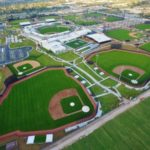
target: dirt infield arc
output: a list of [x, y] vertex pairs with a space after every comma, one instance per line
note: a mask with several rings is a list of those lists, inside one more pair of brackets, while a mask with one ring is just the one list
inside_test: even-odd
[[123, 65], [121, 66], [117, 66], [117, 67], [113, 69], [113, 72], [119, 75], [121, 75], [122, 72], [126, 70], [131, 70], [138, 73], [142, 76], [145, 72], [145, 71], [137, 67], [133, 66], [127, 66]]
[[67, 98], [73, 96], [78, 96], [78, 91], [77, 93], [76, 89], [68, 89], [61, 91], [55, 94], [52, 98], [49, 105], [49, 108], [50, 116], [51, 114], [54, 120], [62, 118], [67, 116], [68, 115], [64, 113], [62, 107], [60, 103], [62, 99]]
[[18, 131], [11, 132], [7, 134], [0, 136], [0, 141], [8, 140], [8, 139], [18, 136], [27, 136], [31, 135], [35, 134], [33, 135], [38, 135], [50, 133], [54, 133], [58, 131], [62, 130], [70, 126], [72, 126], [76, 124], [80, 123], [84, 121], [86, 121], [94, 117], [96, 113], [96, 104], [85, 88], [80, 82], [76, 80], [71, 76], [70, 76], [64, 68], [51, 68], [53, 69], [48, 68], [46, 69], [45, 69], [37, 73], [35, 73], [29, 76], [17, 81], [18, 82], [15, 82], [9, 85], [6, 91], [4, 92], [2, 97], [0, 97], [0, 105], [2, 104], [6, 97], [7, 97], [13, 86], [21, 82], [29, 79], [35, 76], [36, 76], [41, 73], [49, 70], [63, 70], [65, 73], [65, 75], [71, 78], [77, 82], [82, 88], [83, 90], [86, 94], [91, 102], [92, 106], [93, 104], [94, 109], [93, 113], [89, 116], [74, 122], [66, 124], [67, 125], [61, 125], [63, 126], [59, 127], [49, 130], [45, 130], [31, 131], [27, 131], [23, 132], [18, 130]]

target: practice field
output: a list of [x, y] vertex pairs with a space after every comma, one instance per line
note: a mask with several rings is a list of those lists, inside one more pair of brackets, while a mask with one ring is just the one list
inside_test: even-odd
[[105, 32], [107, 36], [108, 36], [115, 39], [122, 41], [132, 40], [134, 38], [130, 36], [130, 31], [123, 29], [114, 29], [116, 30], [112, 30]]
[[150, 29], [150, 24], [139, 24], [141, 25], [137, 25], [136, 28], [142, 30]]
[[150, 52], [150, 42], [148, 43], [143, 44], [145, 45], [140, 46], [140, 48], [146, 51]]
[[82, 40], [78, 39], [76, 40], [74, 40], [70, 42], [67, 42], [66, 45], [74, 49], [78, 49], [86, 45], [88, 43]]
[[50, 34], [59, 33], [67, 31], [71, 30], [70, 29], [69, 27], [61, 25], [53, 25], [51, 26], [47, 26], [41, 27], [37, 29], [39, 33], [44, 34]]
[[[40, 73], [28, 79], [15, 84], [7, 97], [0, 106], [0, 120], [1, 124], [0, 129], [0, 136], [10, 132], [18, 130], [25, 131], [30, 131], [45, 130], [54, 129], [61, 126], [81, 119], [93, 114], [94, 110], [93, 102], [89, 96], [85, 92], [79, 83], [74, 80], [70, 77], [65, 74], [64, 70], [60, 69], [61, 70], [56, 70], [48, 70]], [[83, 107], [79, 111], [79, 107], [73, 110], [73, 113], [71, 113], [72, 104], [73, 100], [76, 106], [78, 103], [74, 97], [69, 99], [69, 94], [76, 95], [71, 91], [75, 91], [77, 96], [81, 97], [82, 105], [89, 107], [89, 112], [82, 111]], [[52, 110], [51, 109], [51, 104], [57, 104], [52, 109], [57, 111], [62, 108], [59, 102], [63, 96], [67, 98], [67, 103], [63, 104], [64, 113], [66, 117], [62, 117], [60, 113], [60, 119], [53, 119], [55, 114], [51, 114]], [[53, 101], [55, 97], [55, 101]], [[56, 93], [61, 93], [59, 94]]]
[[103, 69], [110, 74], [128, 83], [133, 84], [143, 84], [150, 79], [150, 72], [149, 68], [150, 64], [150, 56], [142, 54], [137, 53], [118, 50], [113, 50], [111, 51], [103, 52], [96, 55], [91, 58], [94, 62], [97, 62], [97, 65]]
[[93, 144], [94, 146], [94, 150], [145, 150], [149, 150], [150, 146], [150, 140], [149, 142], [150, 136], [150, 113], [149, 109], [150, 103], [150, 98], [145, 101], [139, 104], [133, 108], [115, 118], [104, 125], [100, 128], [98, 129], [88, 136], [84, 138], [79, 140], [79, 141], [65, 149], [63, 150], [93, 150]]

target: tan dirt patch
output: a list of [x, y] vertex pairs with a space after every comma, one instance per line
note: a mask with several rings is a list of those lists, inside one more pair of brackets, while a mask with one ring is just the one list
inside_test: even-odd
[[28, 64], [32, 65], [32, 69], [36, 68], [40, 66], [40, 63], [36, 61], [32, 60], [28, 60], [24, 61], [17, 63], [13, 65], [16, 69], [17, 71], [18, 69], [17, 68], [20, 66], [27, 64]]
[[141, 77], [145, 72], [145, 71], [137, 67], [132, 66], [128, 66], [122, 65], [121, 66], [117, 66], [117, 67], [113, 69], [113, 72], [119, 75], [121, 75], [122, 72], [126, 70], [131, 70], [140, 74]]
[[129, 33], [129, 37], [130, 36], [134, 38], [137, 38], [137, 33], [136, 32], [133, 32]]
[[61, 100], [64, 100], [62, 99], [74, 96], [78, 96], [78, 94], [77, 90], [72, 88], [73, 89], [67, 89], [59, 92], [54, 95], [50, 101], [49, 108], [50, 115], [51, 115], [54, 120], [55, 120], [66, 117], [67, 116], [69, 115], [67, 113], [66, 115], [63, 111], [63, 109], [61, 105]]

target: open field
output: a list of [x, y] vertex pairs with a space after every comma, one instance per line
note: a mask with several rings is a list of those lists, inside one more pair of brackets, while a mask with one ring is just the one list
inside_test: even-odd
[[[78, 25], [88, 26], [93, 25], [100, 23], [100, 20], [99, 22], [96, 18], [96, 21], [95, 19], [87, 18], [90, 16], [87, 17], [88, 16], [80, 15], [67, 15], [69, 16], [65, 16], [64, 19], [67, 20], [71, 21]], [[85, 16], [86, 18], [85, 20]]]
[[140, 46], [140, 48], [146, 51], [150, 52], [150, 43], [145, 43], [144, 45]]
[[78, 49], [86, 45], [88, 43], [84, 41], [79, 39], [77, 39], [66, 43], [66, 45], [74, 49]]
[[[133, 84], [143, 84], [150, 79], [150, 71], [148, 66], [150, 66], [150, 56], [142, 54], [131, 52], [115, 50], [110, 51], [101, 53], [100, 53], [91, 58], [91, 60], [98, 63], [96, 64], [110, 74], [128, 83]], [[137, 82], [138, 83], [133, 83], [132, 80], [136, 80]], [[97, 58], [97, 62], [96, 60]], [[139, 75], [140, 73], [140, 77]]]
[[24, 22], [28, 22], [30, 20], [26, 19], [21, 19], [17, 20], [11, 21], [9, 23], [10, 25], [19, 27], [19, 23]]
[[137, 96], [143, 92], [142, 90], [137, 90], [125, 87], [126, 86], [122, 85], [117, 88], [119, 92], [120, 92], [122, 96], [128, 99], [133, 98]]
[[112, 22], [124, 20], [125, 19], [113, 16], [107, 16], [105, 20], [108, 22]]
[[38, 28], [38, 32], [42, 34], [51, 34], [63, 32], [71, 30], [70, 29], [70, 28], [66, 26], [58, 25], [54, 25], [50, 26], [46, 26]]
[[14, 49], [15, 48], [25, 47], [28, 46], [26, 47], [31, 46], [33, 48], [35, 48], [36, 45], [33, 41], [29, 40], [24, 40], [23, 42], [19, 43], [10, 43], [10, 48]]
[[122, 41], [131, 40], [134, 38], [130, 36], [130, 31], [123, 29], [114, 29], [116, 30], [112, 30], [105, 32], [107, 36], [108, 36], [115, 39]]
[[[53, 129], [61, 126], [81, 119], [82, 118], [89, 116], [93, 112], [94, 108], [89, 98], [79, 84], [71, 78], [67, 76], [66, 75], [64, 71], [65, 70], [50, 70], [43, 72], [28, 79], [15, 84], [7, 97], [0, 106], [0, 121], [2, 124], [0, 127], [0, 135], [1, 135], [14, 131], [18, 130], [25, 131], [31, 131], [44, 130]], [[52, 102], [51, 101], [54, 95], [55, 95], [59, 92], [66, 89], [72, 89], [70, 88], [76, 89], [77, 92], [81, 99], [83, 104], [89, 106], [90, 110], [88, 113], [83, 112], [81, 111], [70, 114], [63, 118], [55, 120], [53, 118], [53, 114], [50, 114], [51, 110], [49, 106]]]
[[72, 61], [77, 58], [80, 57], [74, 53], [75, 52], [69, 51], [68, 52], [56, 55], [58, 56], [56, 57], [59, 57], [67, 61]]
[[114, 109], [119, 106], [119, 101], [117, 97], [111, 94], [109, 94], [104, 96], [103, 96], [96, 99], [98, 101], [100, 101], [102, 108], [102, 110], [104, 114]]
[[133, 108], [122, 114], [114, 119], [110, 121], [100, 128], [95, 131], [90, 135], [84, 138], [79, 140], [79, 141], [65, 149], [66, 150], [80, 150], [84, 149], [88, 150], [92, 150], [94, 144], [94, 150], [101, 150], [99, 149], [106, 150], [110, 149], [113, 150], [119, 150], [117, 149], [124, 150], [134, 149], [133, 150], [139, 149], [137, 150], [149, 149], [150, 145], [149, 138], [150, 140], [150, 113], [149, 109], [150, 103], [150, 98], [145, 101], [144, 101]]
[[150, 29], [150, 24], [139, 24], [141, 25], [137, 25], [136, 28], [142, 30]]

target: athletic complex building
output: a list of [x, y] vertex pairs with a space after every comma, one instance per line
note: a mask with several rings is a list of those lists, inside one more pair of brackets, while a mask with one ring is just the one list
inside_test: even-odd
[[[58, 54], [73, 49], [72, 47], [69, 47], [67, 43], [71, 42], [79, 38], [84, 37], [91, 39], [93, 44], [91, 46], [91, 42], [89, 43], [90, 47], [94, 48], [98, 46], [99, 44], [111, 41], [111, 39], [102, 33], [92, 33], [94, 32], [89, 29], [84, 27], [73, 27], [69, 30], [62, 32], [58, 33], [46, 34], [42, 34], [38, 32], [38, 28], [52, 26], [59, 24], [61, 23], [59, 22], [45, 22], [36, 24], [32, 25], [26, 26], [23, 28], [23, 36], [24, 36], [31, 39], [44, 48], [51, 51], [56, 54]], [[83, 48], [85, 48], [88, 46], [86, 45], [87, 46]], [[77, 42], [76, 44], [78, 44]]]

